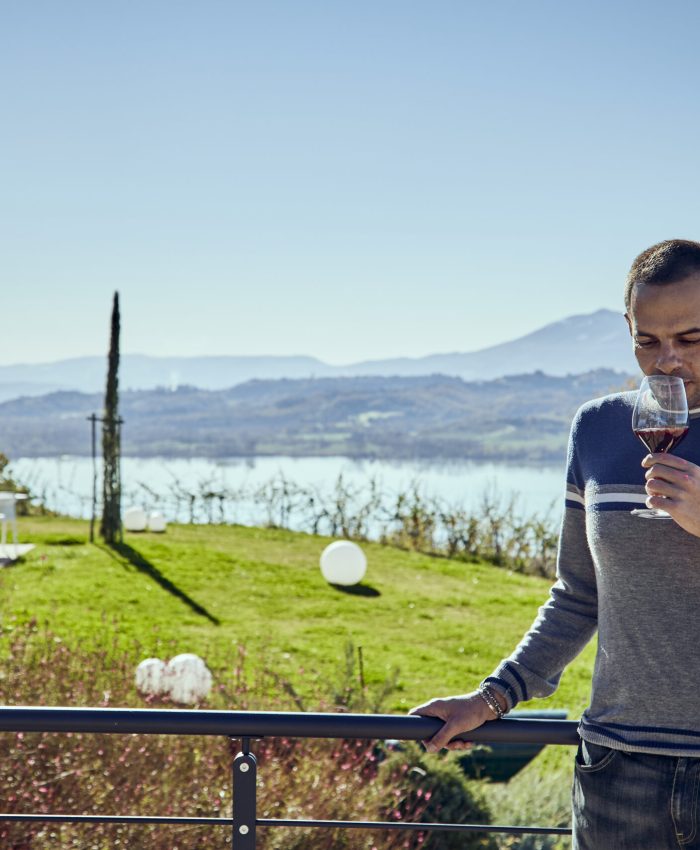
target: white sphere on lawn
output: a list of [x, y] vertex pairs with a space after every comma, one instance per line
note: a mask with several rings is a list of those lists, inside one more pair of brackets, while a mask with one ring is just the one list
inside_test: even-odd
[[147, 515], [143, 508], [136, 506], [132, 506], [124, 511], [122, 518], [124, 529], [131, 532], [140, 532], [146, 530], [147, 524]]
[[366, 572], [367, 560], [363, 550], [355, 543], [345, 540], [340, 540], [329, 544], [323, 551], [320, 558], [320, 566], [323, 577], [328, 583], [346, 586], [354, 585], [361, 581]]
[[165, 670], [166, 672], [166, 666], [164, 662], [157, 658], [148, 658], [143, 661], [137, 666], [135, 674], [135, 684], [138, 691], [144, 695], [151, 695], [155, 696], [165, 693], [167, 689]]
[[165, 673], [169, 695], [175, 702], [183, 704], [194, 704], [202, 700], [208, 695], [212, 685], [212, 676], [203, 660], [197, 655], [190, 653], [185, 653], [174, 657], [167, 664]]
[[158, 512], [152, 512], [148, 518], [148, 530], [152, 532], [161, 533], [165, 532], [167, 527], [166, 521], [162, 513]]

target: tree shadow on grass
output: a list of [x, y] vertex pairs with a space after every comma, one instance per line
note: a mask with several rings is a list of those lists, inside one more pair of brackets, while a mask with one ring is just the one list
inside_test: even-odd
[[377, 597], [381, 595], [380, 591], [369, 585], [363, 583], [349, 586], [347, 585], [340, 585], [331, 583], [330, 586], [339, 591], [350, 595], [354, 595], [366, 597]]
[[190, 597], [159, 571], [155, 566], [129, 545], [122, 543], [116, 543], [111, 546], [96, 544], [114, 559], [123, 564], [122, 560], [117, 555], [126, 560], [140, 572], [148, 576], [165, 590], [185, 603], [191, 610], [207, 619], [215, 625], [220, 625], [220, 620], [209, 612], [202, 606]]

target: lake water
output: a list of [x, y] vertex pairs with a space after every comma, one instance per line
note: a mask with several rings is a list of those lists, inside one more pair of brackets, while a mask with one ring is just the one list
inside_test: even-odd
[[[477, 510], [486, 493], [503, 503], [514, 496], [518, 512], [526, 516], [549, 515], [556, 521], [560, 515], [564, 484], [564, 467], [548, 466], [522, 466], [468, 461], [426, 462], [355, 461], [342, 457], [312, 458], [293, 458], [280, 456], [229, 460], [148, 458], [122, 458], [123, 508], [135, 503], [149, 510], [161, 510], [169, 521], [205, 521], [212, 519], [255, 525], [270, 521], [275, 499], [279, 507], [285, 480], [288, 489], [303, 488], [306, 492], [315, 491], [322, 501], [330, 496], [340, 475], [348, 488], [357, 492], [360, 502], [373, 479], [388, 501], [416, 486], [423, 497], [437, 499], [449, 506]], [[53, 511], [88, 519], [91, 509], [93, 471], [91, 458], [79, 457], [21, 458], [12, 462], [10, 472], [19, 481], [28, 485]], [[272, 482], [277, 484], [267, 487], [267, 496], [261, 499], [261, 491]], [[98, 498], [102, 484], [98, 479]]]

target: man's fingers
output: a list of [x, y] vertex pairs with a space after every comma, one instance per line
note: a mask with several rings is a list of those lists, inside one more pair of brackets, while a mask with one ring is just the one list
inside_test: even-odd
[[642, 461], [642, 466], [646, 468], [652, 467], [656, 464], [683, 470], [689, 471], [696, 466], [685, 459], [672, 454], [662, 453], [656, 453], [645, 456]]
[[427, 752], [431, 753], [435, 753], [446, 747], [451, 738], [457, 733], [456, 729], [448, 722], [431, 738], [423, 742]]
[[444, 700], [436, 699], [411, 709], [408, 714], [418, 716], [433, 717], [443, 721], [446, 721], [439, 731], [431, 738], [423, 741], [426, 751], [432, 753], [438, 752], [445, 746], [454, 733], [448, 721], [448, 715], [447, 706]]
[[646, 481], [657, 480], [664, 480], [682, 485], [694, 479], [691, 473], [659, 464], [656, 464], [646, 470], [645, 477]]
[[649, 495], [646, 499], [645, 504], [647, 508], [664, 510], [669, 513], [673, 512], [674, 508], [678, 505], [677, 501], [667, 497], [656, 495]]
[[[474, 692], [465, 695], [435, 699], [411, 709], [409, 713], [420, 716], [433, 717], [443, 721], [441, 728], [430, 738], [423, 742], [427, 752], [434, 753], [445, 748], [453, 737], [463, 731], [473, 729], [483, 724], [489, 711], [481, 697]], [[454, 747], [460, 749], [465, 748], [460, 745]]]
[[659, 478], [652, 478], [647, 481], [646, 488], [646, 492], [650, 495], [671, 496], [675, 494], [678, 489], [676, 485]]
[[464, 750], [472, 748], [473, 744], [471, 741], [457, 740], [451, 741], [452, 737], [460, 733], [454, 725], [448, 729], [448, 724], [445, 725], [431, 740], [423, 742], [428, 752], [437, 752], [444, 748], [451, 750]]
[[445, 713], [445, 706], [443, 700], [432, 700], [428, 702], [415, 707], [409, 710], [408, 714], [411, 715], [435, 717], [442, 720], [446, 720]]
[[473, 743], [468, 741], [456, 740], [447, 745], [447, 749], [451, 751], [456, 750], [467, 750], [473, 748]]

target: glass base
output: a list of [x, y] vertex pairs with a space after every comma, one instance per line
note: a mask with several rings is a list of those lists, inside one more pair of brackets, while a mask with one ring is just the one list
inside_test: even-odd
[[630, 512], [632, 515], [644, 518], [659, 519], [670, 519], [672, 518], [670, 514], [662, 510], [645, 508], [646, 509], [635, 509]]

